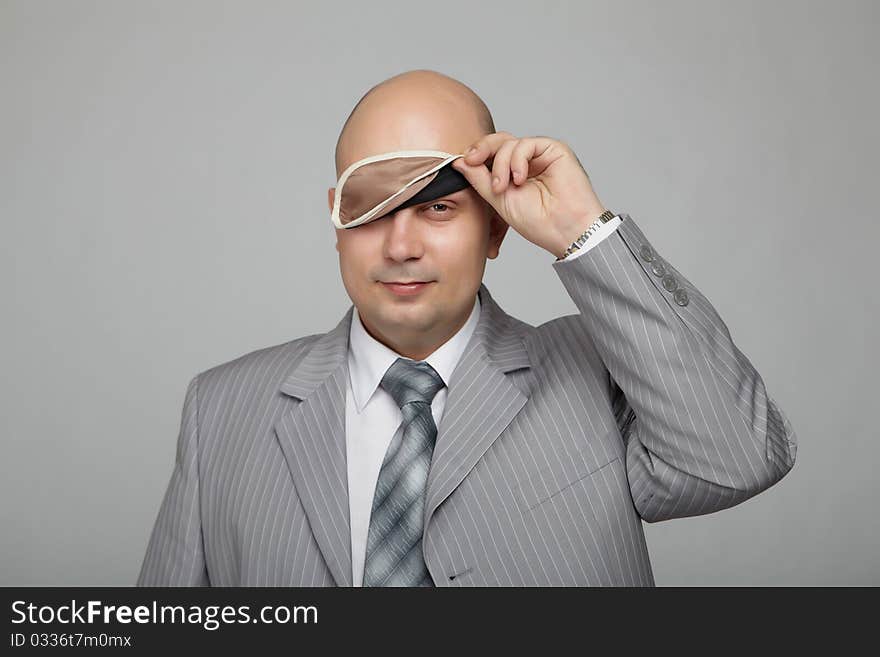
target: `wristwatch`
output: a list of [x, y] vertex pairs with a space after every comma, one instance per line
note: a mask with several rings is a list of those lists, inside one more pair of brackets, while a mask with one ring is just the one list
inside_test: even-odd
[[563, 259], [578, 249], [589, 237], [593, 235], [602, 224], [606, 223], [616, 216], [612, 211], [606, 210], [587, 228], [585, 232], [578, 237], [566, 250], [562, 256], [557, 258], [557, 262]]

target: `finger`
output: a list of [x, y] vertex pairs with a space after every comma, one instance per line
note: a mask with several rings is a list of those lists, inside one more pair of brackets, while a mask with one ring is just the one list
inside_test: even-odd
[[483, 164], [472, 166], [467, 163], [464, 158], [460, 158], [452, 162], [451, 166], [464, 175], [472, 187], [497, 210], [496, 204], [498, 199], [491, 187], [491, 179], [492, 175], [489, 169]]
[[476, 165], [485, 162], [488, 158], [492, 157], [503, 142], [514, 137], [511, 133], [504, 131], [497, 131], [499, 132], [489, 134], [482, 137], [471, 145], [475, 149], [472, 151], [465, 151], [465, 158], [467, 163], [471, 165]]
[[492, 169], [492, 180], [493, 190], [496, 194], [500, 194], [507, 190], [510, 176], [510, 162], [513, 151], [519, 140], [515, 139], [509, 139], [502, 144], [495, 154]]
[[537, 146], [536, 140], [525, 138], [519, 140], [512, 152], [510, 163], [511, 171], [511, 176], [515, 185], [521, 185], [529, 178], [529, 160], [534, 157]]
[[532, 177], [540, 176], [550, 165], [564, 155], [568, 150], [565, 145], [555, 140], [544, 137], [534, 137], [527, 140], [534, 143], [531, 154], [528, 159], [528, 175]]

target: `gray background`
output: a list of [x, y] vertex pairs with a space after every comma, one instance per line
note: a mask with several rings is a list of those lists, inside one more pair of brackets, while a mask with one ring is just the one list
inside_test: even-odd
[[[334, 327], [350, 303], [340, 279], [325, 191], [336, 182], [332, 155], [337, 133], [353, 105], [371, 85], [406, 69], [432, 68], [464, 81], [486, 100], [499, 128], [520, 136], [549, 135], [573, 146], [606, 207], [631, 214], [659, 251], [709, 297], [799, 434], [796, 467], [778, 485], [739, 506], [706, 516], [645, 524], [657, 585], [880, 584], [877, 405], [878, 333], [876, 193], [878, 137], [877, 2], [443, 2], [443, 10], [417, 3], [187, 2], [4, 2], [0, 3], [0, 181], [2, 328], [0, 507], [0, 585], [133, 585], [172, 466], [185, 385], [195, 373], [252, 350]], [[485, 282], [504, 310], [534, 325], [577, 310], [550, 265], [554, 257], [509, 231], [499, 259], [488, 263]]]

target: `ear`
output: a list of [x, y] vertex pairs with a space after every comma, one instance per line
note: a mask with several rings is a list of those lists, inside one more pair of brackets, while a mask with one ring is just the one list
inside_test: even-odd
[[489, 243], [487, 256], [490, 260], [498, 257], [500, 251], [500, 247], [510, 225], [500, 217], [495, 209], [487, 203], [490, 223], [489, 230]]

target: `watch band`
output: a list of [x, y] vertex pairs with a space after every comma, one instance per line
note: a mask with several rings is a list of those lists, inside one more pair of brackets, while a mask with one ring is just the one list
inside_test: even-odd
[[606, 223], [616, 216], [612, 211], [606, 210], [567, 248], [563, 255], [557, 258], [557, 262], [562, 260], [575, 251], [591, 236], [595, 233], [595, 232], [602, 224]]

